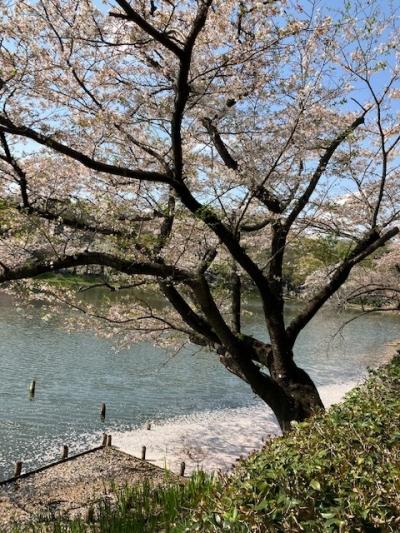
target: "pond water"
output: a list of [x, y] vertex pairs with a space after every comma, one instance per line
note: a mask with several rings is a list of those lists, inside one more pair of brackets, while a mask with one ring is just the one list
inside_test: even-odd
[[[38, 317], [28, 319], [18, 312], [11, 298], [0, 292], [1, 377], [0, 386], [0, 479], [11, 476], [15, 460], [23, 460], [27, 470], [55, 459], [62, 444], [69, 443], [72, 452], [99, 441], [103, 431], [126, 431], [144, 424], [147, 420], [162, 421], [175, 417], [186, 417], [199, 412], [235, 409], [255, 404], [257, 400], [246, 385], [223, 368], [214, 354], [196, 349], [185, 349], [170, 360], [168, 354], [149, 345], [141, 344], [120, 352], [113, 351], [111, 342], [97, 338], [91, 331], [68, 334], [55, 324], [44, 322]], [[354, 310], [339, 314], [327, 306], [308, 326], [301, 335], [295, 348], [297, 362], [306, 369], [320, 386], [338, 384], [359, 379], [369, 366], [375, 366], [385, 360], [385, 343], [397, 339], [399, 335], [400, 317], [393, 315], [375, 314], [360, 317], [333, 338], [343, 323], [357, 314]], [[250, 305], [253, 314], [246, 322], [246, 331], [265, 339], [265, 331], [257, 302]], [[33, 400], [29, 399], [28, 388], [32, 379], [36, 379], [36, 393]], [[103, 401], [107, 406], [106, 420], [102, 421], [99, 415], [100, 405]]]

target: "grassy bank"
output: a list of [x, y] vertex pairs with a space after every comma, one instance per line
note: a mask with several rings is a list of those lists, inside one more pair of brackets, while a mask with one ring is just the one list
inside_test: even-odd
[[265, 448], [242, 463], [231, 478], [226, 481], [219, 497], [207, 502], [198, 516], [200, 531], [216, 530], [237, 531], [325, 531], [400, 532], [400, 357], [396, 356], [390, 364], [372, 373], [366, 383], [350, 392], [343, 403], [332, 408], [326, 415], [316, 417], [308, 422], [298, 425], [290, 435], [270, 442]]
[[52, 524], [55, 531], [153, 532], [164, 531], [176, 532], [191, 531], [277, 532], [281, 531], [334, 532], [400, 532], [400, 357], [396, 356], [390, 364], [372, 373], [366, 383], [350, 392], [343, 403], [332, 408], [324, 415], [320, 415], [305, 423], [296, 425], [290, 435], [270, 441], [264, 448], [241, 462], [230, 476], [219, 480], [197, 473], [186, 485], [170, 484], [164, 487], [137, 486], [123, 491], [118, 497], [116, 508], [104, 504], [90, 514], [91, 520]]

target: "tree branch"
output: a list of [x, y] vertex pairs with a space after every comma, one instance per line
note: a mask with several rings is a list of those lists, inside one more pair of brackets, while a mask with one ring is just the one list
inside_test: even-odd
[[0, 121], [1, 131], [28, 138], [33, 140], [40, 144], [48, 147], [79, 162], [88, 168], [101, 172], [107, 173], [118, 176], [152, 182], [171, 183], [171, 179], [166, 174], [154, 171], [146, 171], [139, 169], [132, 169], [109, 164], [96, 160], [54, 139], [53, 137], [42, 134], [28, 127], [15, 125], [6, 117], [0, 115]]
[[266, 218], [265, 220], [258, 223], [250, 224], [242, 224], [240, 227], [240, 231], [246, 232], [250, 233], [251, 232], [257, 231], [262, 229], [272, 222], [270, 218]]
[[287, 218], [285, 224], [288, 229], [290, 227], [307, 204], [320, 179], [336, 150], [342, 143], [357, 127], [365, 122], [365, 116], [368, 111], [367, 109], [363, 114], [353, 121], [353, 123], [336, 137], [330, 144], [320, 159], [317, 168], [312, 176], [309, 184], [303, 194], [296, 203], [292, 211]]
[[259, 184], [254, 190], [254, 196], [262, 203], [272, 212], [276, 214], [280, 214], [283, 212], [284, 208], [281, 203], [279, 199], [270, 191], [263, 186]]
[[170, 282], [160, 281], [159, 285], [163, 293], [184, 321], [187, 324], [197, 333], [206, 338], [211, 343], [219, 345], [220, 341], [206, 320], [194, 311], [190, 305], [186, 301], [178, 290]]
[[94, 224], [88, 221], [62, 214], [53, 213], [47, 210], [42, 209], [31, 204], [28, 208], [15, 207], [20, 211], [26, 214], [32, 214], [49, 221], [59, 222], [66, 226], [76, 230], [89, 232], [103, 235], [125, 237], [129, 234], [129, 232], [106, 226]]
[[167, 213], [163, 214], [163, 221], [161, 225], [160, 230], [154, 250], [156, 254], [159, 254], [166, 244], [171, 233], [173, 227], [175, 210], [175, 197], [174, 192], [171, 187], [168, 199]]
[[259, 289], [266, 310], [273, 311], [276, 302], [268, 281], [261, 270], [246, 252], [240, 244], [238, 239], [221, 221], [212, 209], [208, 209], [195, 198], [187, 187], [184, 182], [174, 182], [174, 187], [182, 202], [189, 211], [199, 218], [218, 236], [220, 240], [228, 249], [233, 257], [248, 274], [253, 280]]
[[224, 142], [221, 137], [217, 129], [212, 122], [211, 118], [205, 117], [202, 119], [202, 123], [208, 132], [212, 140], [217, 151], [224, 163], [229, 169], [236, 170], [238, 169], [238, 165], [237, 161], [233, 158]]
[[20, 166], [17, 161], [12, 155], [4, 132], [0, 130], [0, 137], [3, 148], [6, 157], [0, 157], [5, 161], [13, 168], [18, 177], [18, 182], [20, 187], [23, 206], [25, 207], [29, 207], [29, 202], [27, 186], [27, 178], [26, 174]]
[[241, 280], [236, 268], [236, 264], [237, 263], [233, 262], [231, 274], [231, 307], [232, 323], [232, 327], [233, 331], [237, 334], [241, 334]]
[[[218, 153], [223, 161], [226, 167], [233, 170], [238, 170], [238, 162], [234, 159], [214, 124], [210, 118], [204, 117], [201, 122], [208, 132]], [[272, 212], [280, 214], [283, 210], [282, 206], [278, 198], [277, 198], [262, 185], [255, 187], [254, 196], [260, 201]]]
[[137, 262], [129, 260], [125, 260], [110, 254], [95, 252], [84, 252], [73, 255], [63, 256], [53, 260], [39, 261], [31, 260], [15, 268], [11, 268], [4, 264], [2, 265], [3, 271], [0, 275], [0, 283], [22, 279], [31, 278], [45, 273], [57, 271], [66, 268], [88, 265], [102, 265], [110, 267], [122, 273], [129, 275], [138, 275], [151, 276], [163, 279], [172, 279], [179, 282], [190, 283], [192, 279], [191, 273], [187, 271], [174, 266], [156, 263]]
[[148, 22], [138, 13], [130, 5], [126, 0], [116, 0], [119, 6], [124, 10], [125, 14], [110, 12], [110, 16], [117, 18], [120, 18], [134, 22], [138, 26], [146, 33], [152, 37], [158, 42], [171, 51], [178, 57], [181, 57], [183, 51], [175, 42], [170, 39], [167, 34], [160, 31]]
[[353, 267], [376, 250], [381, 247], [393, 237], [400, 232], [398, 227], [386, 231], [381, 237], [374, 227], [356, 246], [345, 261], [338, 267], [328, 283], [312, 298], [307, 306], [289, 325], [286, 331], [292, 345], [293, 345], [299, 333], [305, 326], [315, 315], [322, 306], [343, 284], [347, 279]]
[[189, 97], [190, 89], [188, 80], [189, 76], [193, 49], [196, 39], [206, 22], [208, 11], [213, 0], [203, 0], [198, 3], [198, 8], [196, 16], [193, 22], [191, 30], [186, 40], [180, 59], [180, 65], [176, 81], [174, 110], [171, 122], [171, 136], [174, 165], [174, 174], [176, 180], [182, 180], [183, 176], [183, 166], [182, 135], [181, 130], [184, 111]]

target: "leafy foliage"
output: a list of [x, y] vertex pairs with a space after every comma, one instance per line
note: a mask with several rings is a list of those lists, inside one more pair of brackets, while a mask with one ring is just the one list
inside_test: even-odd
[[316, 271], [326, 267], [334, 265], [345, 258], [352, 246], [350, 240], [327, 237], [300, 237], [293, 242], [289, 244], [286, 250], [286, 259], [284, 265], [284, 275], [292, 287], [298, 288], [302, 286], [308, 276]]
[[227, 480], [222, 491], [198, 513], [196, 518], [197, 530], [256, 531], [368, 531], [393, 532], [400, 529], [400, 438], [398, 414], [400, 409], [400, 357], [396, 356], [388, 366], [372, 372], [369, 381], [351, 392], [344, 403], [332, 408], [327, 415], [317, 416], [304, 423], [297, 424], [289, 435], [269, 442], [264, 449], [242, 462], [232, 477]]

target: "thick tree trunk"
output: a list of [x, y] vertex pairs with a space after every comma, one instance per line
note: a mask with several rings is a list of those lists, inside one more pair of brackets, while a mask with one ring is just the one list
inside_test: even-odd
[[[281, 429], [284, 433], [290, 430], [292, 421], [302, 422], [320, 410], [324, 410], [324, 406], [322, 402], [316, 387], [306, 372], [300, 368], [296, 367], [286, 377], [272, 376], [272, 382], [265, 384], [265, 390], [256, 389], [250, 381], [249, 383], [253, 390], [271, 408], [275, 415]], [[271, 389], [273, 389], [273, 393], [271, 396]]]
[[[291, 350], [280, 353], [270, 345], [248, 337], [244, 340], [249, 351], [246, 357], [256, 361], [268, 370], [269, 374], [260, 386], [259, 376], [249, 374], [246, 379], [256, 394], [267, 403], [274, 413], [283, 432], [290, 430], [292, 421], [301, 422], [313, 415], [316, 411], [325, 409], [317, 389], [310, 376], [295, 364]], [[259, 369], [258, 374], [262, 374]]]
[[317, 389], [315, 385], [307, 373], [293, 363], [290, 369], [287, 369], [285, 375], [279, 374], [275, 374], [272, 370], [271, 376], [281, 389], [286, 397], [286, 401], [282, 401], [281, 406], [273, 409], [283, 433], [290, 430], [292, 420], [293, 421], [301, 422], [313, 415], [319, 410], [323, 410], [324, 407]]

